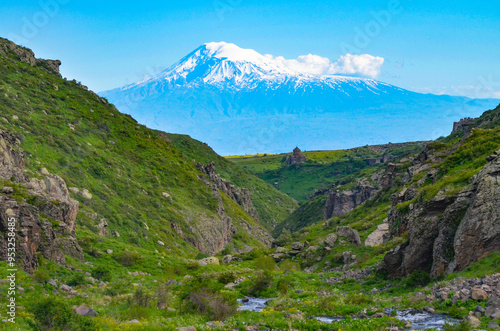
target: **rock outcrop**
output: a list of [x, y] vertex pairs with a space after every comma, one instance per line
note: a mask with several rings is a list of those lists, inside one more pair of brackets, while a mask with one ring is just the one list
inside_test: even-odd
[[7, 56], [12, 53], [19, 61], [29, 64], [31, 66], [37, 66], [41, 67], [45, 69], [49, 72], [59, 77], [61, 77], [59, 69], [61, 62], [58, 60], [53, 60], [37, 59], [33, 51], [25, 47], [19, 46], [12, 42], [4, 38], [0, 38], [0, 54]]
[[474, 120], [473, 118], [468, 117], [466, 118], [461, 119], [457, 122], [454, 122], [453, 124], [453, 128], [452, 133], [462, 132], [466, 133], [470, 131], [471, 125]]
[[407, 188], [392, 197], [392, 208], [389, 214], [389, 224], [392, 234], [400, 234], [408, 231], [408, 242], [395, 248], [385, 255], [383, 268], [393, 277], [406, 277], [416, 270], [428, 271], [434, 277], [455, 271], [459, 271], [500, 248], [500, 150], [488, 158], [489, 163], [476, 175], [472, 179], [471, 185], [455, 195], [449, 195], [445, 192], [440, 192], [427, 202], [411, 203], [402, 210], [398, 205], [414, 199], [416, 195], [416, 187]]
[[236, 187], [229, 182], [221, 178], [220, 175], [216, 173], [214, 161], [209, 163], [209, 164], [205, 166], [198, 163], [197, 166], [200, 171], [207, 175], [210, 180], [215, 187], [215, 188], [220, 190], [227, 195], [234, 201], [240, 205], [244, 210], [256, 220], [260, 220], [259, 214], [253, 205], [248, 189], [244, 188], [243, 189]]
[[375, 187], [366, 183], [360, 183], [358, 186], [351, 190], [339, 191], [333, 190], [328, 193], [324, 209], [324, 219], [328, 219], [332, 217], [337, 217], [351, 211], [362, 204], [366, 201], [374, 197], [377, 191]]
[[365, 241], [365, 246], [371, 246], [371, 247], [383, 244], [384, 243], [388, 240], [390, 236], [389, 233], [389, 225], [386, 219], [383, 223], [378, 226], [376, 230], [369, 235]]
[[78, 202], [71, 199], [65, 183], [60, 177], [47, 173], [43, 179], [29, 178], [24, 172], [24, 155], [19, 146], [19, 141], [9, 134], [0, 131], [0, 178], [9, 181], [14, 181], [21, 190], [30, 197], [29, 200], [13, 196], [17, 193], [13, 190], [0, 193], [0, 232], [4, 235], [0, 236], [0, 255], [3, 260], [7, 260], [8, 245], [9, 220], [15, 219], [16, 225], [15, 229], [17, 246], [17, 255], [18, 261], [26, 272], [31, 273], [38, 268], [38, 260], [36, 255], [39, 251], [46, 258], [62, 265], [65, 265], [65, 254], [83, 261], [83, 253], [77, 241], [75, 234], [75, 224], [78, 211]]
[[345, 238], [350, 242], [358, 246], [362, 246], [361, 240], [358, 232], [355, 230], [347, 226], [340, 226], [338, 227], [337, 228], [337, 233], [339, 237], [341, 237]]
[[201, 164], [197, 164], [198, 169], [205, 175], [198, 178], [211, 188], [214, 196], [217, 200], [216, 217], [199, 217], [195, 220], [188, 214], [185, 219], [189, 231], [184, 231], [178, 224], [172, 223], [172, 228], [180, 235], [182, 239], [196, 247], [201, 252], [209, 254], [216, 254], [223, 250], [228, 244], [232, 242], [232, 237], [237, 234], [240, 229], [259, 241], [265, 246], [270, 247], [271, 243], [273, 239], [267, 231], [257, 224], [252, 224], [243, 219], [233, 219], [227, 215], [222, 199], [221, 192], [225, 194], [238, 204], [251, 216], [258, 221], [258, 212], [254, 208], [247, 189], [241, 189], [234, 186], [220, 177], [216, 172], [214, 163], [212, 162], [205, 166]]

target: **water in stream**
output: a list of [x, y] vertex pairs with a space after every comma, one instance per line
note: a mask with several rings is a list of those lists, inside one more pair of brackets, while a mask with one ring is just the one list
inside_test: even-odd
[[[412, 322], [412, 330], [422, 330], [434, 328], [440, 330], [442, 329], [446, 322], [453, 323], [457, 323], [458, 321], [449, 317], [448, 315], [442, 314], [433, 314], [422, 311], [409, 310], [396, 311], [397, 315], [394, 317], [400, 320]], [[248, 297], [248, 301], [240, 299], [238, 301], [240, 304], [239, 310], [243, 310], [261, 312], [266, 306], [267, 301], [272, 300], [268, 298], [256, 298]], [[314, 317], [318, 320], [325, 323], [331, 323], [342, 320], [341, 318], [329, 317]], [[390, 313], [390, 309], [385, 312]]]

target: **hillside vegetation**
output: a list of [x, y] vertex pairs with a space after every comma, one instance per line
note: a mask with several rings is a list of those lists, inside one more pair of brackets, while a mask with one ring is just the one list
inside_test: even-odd
[[367, 146], [346, 150], [322, 151], [307, 151], [302, 153], [306, 158], [306, 162], [301, 164], [288, 165], [286, 160], [292, 153], [280, 154], [248, 156], [233, 156], [228, 159], [244, 168], [298, 201], [302, 202], [307, 201], [316, 190], [322, 189], [341, 181], [345, 178], [371, 166], [366, 160], [386, 156], [396, 157], [410, 154], [422, 148], [424, 142], [414, 142], [416, 143], [395, 144], [372, 146]]
[[[445, 331], [497, 328], [500, 317], [500, 185], [500, 107], [491, 110], [462, 130], [428, 144], [391, 145], [345, 151], [307, 153], [307, 163], [286, 167], [278, 155], [238, 160], [261, 168], [263, 173], [283, 170], [283, 183], [293, 184], [293, 171], [303, 175], [297, 183], [312, 183], [302, 193], [304, 203], [289, 216], [298, 203], [234, 163], [216, 155], [208, 146], [186, 136], [153, 131], [138, 124], [80, 84], [59, 77], [57, 61], [36, 60], [32, 52], [0, 38], [0, 280], [0, 303], [16, 298], [16, 320], [0, 323], [0, 330], [142, 330], [216, 330], [399, 331], [420, 327], [407, 322], [408, 317], [425, 314], [442, 319], [442, 312], [455, 319], [442, 324]], [[9, 232], [13, 232], [17, 244], [15, 294], [10, 293], [8, 250]], [[239, 310], [246, 298], [265, 298], [261, 312]], [[370, 166], [362, 158], [392, 154], [391, 162]], [[318, 178], [337, 166], [340, 171], [334, 181], [325, 183]], [[267, 232], [279, 222], [276, 243]], [[312, 190], [320, 189], [310, 201], [305, 198]], [[332, 323], [321, 321], [318, 317], [332, 317]], [[14, 227], [8, 224], [13, 216], [18, 221]], [[349, 166], [350, 158], [359, 168]]]

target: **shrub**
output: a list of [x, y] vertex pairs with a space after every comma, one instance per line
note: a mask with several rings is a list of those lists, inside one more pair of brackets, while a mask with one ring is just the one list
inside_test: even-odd
[[210, 255], [208, 254], [199, 252], [195, 257], [195, 260], [201, 260], [205, 258], [210, 257]]
[[272, 275], [269, 271], [265, 271], [265, 272], [255, 279], [250, 286], [249, 290], [248, 291], [249, 295], [254, 296], [266, 296], [262, 294], [272, 286], [273, 282], [272, 279]]
[[85, 279], [85, 275], [82, 273], [77, 273], [68, 281], [67, 285], [72, 286], [76, 286], [84, 284], [88, 283], [87, 282]]
[[128, 298], [129, 304], [130, 305], [135, 305], [147, 308], [152, 300], [152, 295], [141, 288], [139, 288], [134, 292], [133, 296]]
[[234, 272], [230, 271], [226, 272], [224, 272], [218, 275], [218, 281], [223, 284], [227, 284], [235, 281], [236, 279], [236, 275]]
[[276, 263], [272, 257], [265, 255], [263, 255], [258, 257], [255, 261], [255, 265], [256, 269], [261, 270], [267, 271], [271, 271], [276, 269]]
[[222, 321], [237, 312], [237, 301], [233, 298], [228, 298], [219, 293], [214, 293], [206, 288], [195, 292], [191, 292], [185, 300], [185, 307], [188, 311], [201, 313], [207, 315], [210, 319], [214, 319], [218, 321]]
[[190, 313], [198, 313], [206, 315], [209, 318], [213, 320], [223, 320], [236, 313], [238, 304], [233, 294], [225, 292], [221, 292], [223, 285], [213, 278], [195, 278], [183, 287], [183, 290], [180, 295], [181, 303], [181, 310]]
[[286, 295], [289, 289], [293, 288], [294, 285], [292, 280], [288, 277], [280, 279], [277, 283], [277, 289], [282, 295]]
[[415, 270], [406, 281], [407, 286], [412, 287], [424, 286], [428, 284], [430, 282], [430, 278], [429, 273], [426, 272], [422, 270]]
[[142, 261], [142, 257], [139, 253], [135, 252], [131, 252], [126, 250], [121, 253], [114, 254], [113, 257], [117, 262], [121, 264], [125, 267], [129, 267], [139, 263]]
[[469, 323], [465, 321], [461, 321], [460, 323], [455, 325], [446, 323], [445, 324], [443, 328], [443, 331], [469, 331], [472, 329]]
[[104, 266], [98, 266], [94, 268], [93, 268], [91, 273], [94, 278], [104, 281], [110, 281], [111, 279], [111, 270], [108, 268]]
[[45, 270], [41, 269], [39, 269], [33, 274], [32, 279], [35, 281], [43, 284], [43, 283], [47, 282], [50, 278], [49, 274]]
[[280, 270], [285, 271], [301, 271], [300, 264], [293, 262], [289, 260], [284, 260], [286, 261], [281, 262], [279, 266]]
[[93, 331], [98, 329], [90, 317], [84, 317], [77, 315], [69, 305], [60, 299], [48, 297], [48, 298], [43, 297], [40, 301], [33, 303], [29, 308], [30, 313], [33, 314], [33, 320], [28, 320], [30, 327], [35, 330], [80, 330]]

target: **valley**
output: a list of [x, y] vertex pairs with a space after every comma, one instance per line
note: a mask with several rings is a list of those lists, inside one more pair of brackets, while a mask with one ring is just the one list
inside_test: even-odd
[[[0, 41], [0, 302], [8, 301], [8, 265], [9, 219], [18, 219], [14, 234], [17, 242], [16, 313], [15, 324], [2, 317], [1, 330], [345, 330], [422, 330], [418, 316], [429, 317], [428, 329], [461, 330], [499, 329], [500, 312], [500, 106], [485, 107], [495, 101], [471, 101], [471, 113], [482, 109], [480, 116], [458, 122], [443, 129], [451, 132], [435, 140], [391, 143], [336, 150], [307, 150], [313, 143], [286, 141], [287, 153], [221, 157], [217, 152], [230, 137], [220, 136], [219, 149], [184, 134], [167, 133], [123, 113], [113, 105], [112, 93], [98, 95], [80, 83], [63, 78], [59, 71], [60, 61], [37, 59], [32, 51], [6, 39]], [[387, 91], [395, 87], [354, 79], [348, 81]], [[184, 83], [190, 76], [172, 69], [164, 74]], [[340, 146], [326, 136], [318, 137], [330, 146]], [[256, 303], [260, 309], [241, 309]], [[210, 76], [219, 85], [218, 76]]]

